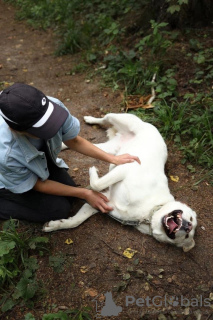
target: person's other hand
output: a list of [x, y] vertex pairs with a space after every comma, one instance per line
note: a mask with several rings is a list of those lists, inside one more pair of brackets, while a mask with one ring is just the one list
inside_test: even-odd
[[113, 210], [113, 208], [108, 205], [107, 202], [109, 202], [108, 198], [104, 195], [98, 192], [92, 190], [88, 190], [87, 194], [85, 198], [85, 199], [93, 208], [97, 209], [103, 213], [106, 213]]

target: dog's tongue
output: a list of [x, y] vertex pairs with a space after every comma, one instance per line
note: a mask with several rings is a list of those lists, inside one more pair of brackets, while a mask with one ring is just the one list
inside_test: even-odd
[[170, 232], [171, 234], [174, 230], [174, 228], [175, 230], [178, 226], [171, 217], [169, 220], [168, 218], [167, 225], [169, 226]]

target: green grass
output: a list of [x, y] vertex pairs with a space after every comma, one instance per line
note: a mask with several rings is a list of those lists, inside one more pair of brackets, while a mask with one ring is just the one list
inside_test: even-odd
[[39, 284], [37, 281], [35, 274], [38, 267], [38, 262], [35, 255], [43, 255], [44, 250], [47, 250], [48, 237], [33, 237], [30, 230], [23, 232], [19, 230], [19, 226], [18, 221], [12, 219], [5, 222], [3, 225], [2, 231], [0, 231], [0, 299], [1, 311], [5, 312], [11, 309], [22, 301], [26, 304], [33, 304], [32, 298], [33, 299], [39, 291]]

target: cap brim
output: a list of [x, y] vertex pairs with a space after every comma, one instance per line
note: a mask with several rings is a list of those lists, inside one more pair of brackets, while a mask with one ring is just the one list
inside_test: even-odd
[[46, 122], [43, 125], [39, 127], [32, 127], [26, 130], [25, 131], [39, 138], [47, 140], [52, 138], [52, 137], [56, 135], [60, 128], [68, 117], [68, 112], [57, 104], [51, 101], [52, 104], [54, 108], [53, 111]]

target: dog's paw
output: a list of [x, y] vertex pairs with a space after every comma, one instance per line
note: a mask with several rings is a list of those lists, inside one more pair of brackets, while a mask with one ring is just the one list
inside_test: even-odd
[[42, 227], [42, 231], [47, 232], [55, 231], [62, 228], [65, 219], [61, 219], [61, 220], [50, 221], [44, 224], [43, 229]]
[[94, 117], [90, 116], [84, 116], [84, 120], [86, 123], [93, 124], [95, 119]]
[[99, 188], [98, 183], [99, 179], [98, 175], [97, 171], [98, 172], [97, 168], [93, 166], [93, 168], [92, 166], [89, 170], [90, 181], [90, 185], [92, 189], [92, 190], [99, 191], [100, 191]]
[[89, 173], [90, 179], [92, 177], [97, 178], [98, 176], [97, 171], [98, 173], [98, 169], [94, 166], [92, 167], [89, 168]]

